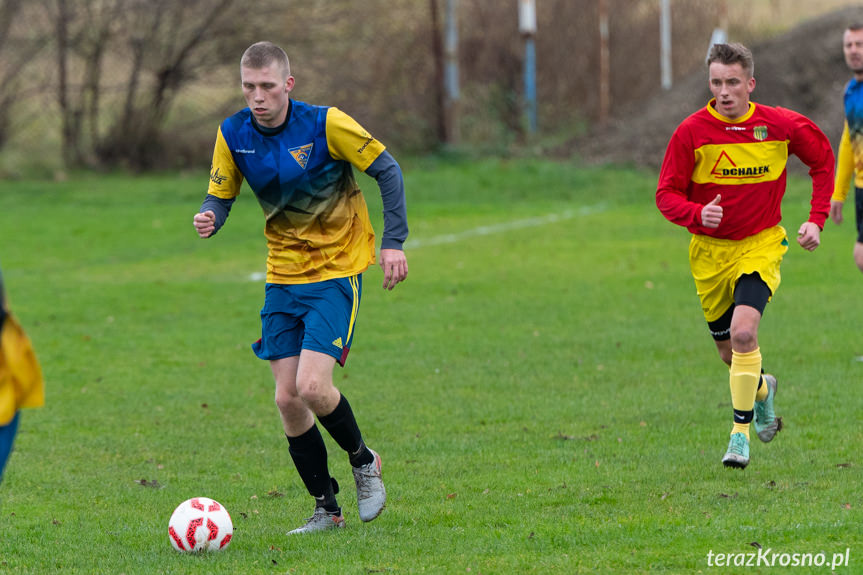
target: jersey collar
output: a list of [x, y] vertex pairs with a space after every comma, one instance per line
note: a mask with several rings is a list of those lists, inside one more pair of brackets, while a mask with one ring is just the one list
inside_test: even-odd
[[726, 123], [736, 124], [745, 122], [745, 121], [749, 120], [754, 113], [756, 107], [755, 103], [750, 101], [748, 111], [743, 115], [735, 119], [730, 119], [719, 113], [715, 108], [716, 99], [712, 98], [708, 103], [707, 108], [708, 112], [717, 119]]
[[289, 99], [288, 104], [288, 109], [285, 120], [281, 125], [272, 128], [260, 125], [255, 119], [253, 115], [250, 114], [250, 118], [255, 129], [264, 136], [274, 136], [282, 132], [285, 128], [290, 120], [292, 108], [292, 100]]

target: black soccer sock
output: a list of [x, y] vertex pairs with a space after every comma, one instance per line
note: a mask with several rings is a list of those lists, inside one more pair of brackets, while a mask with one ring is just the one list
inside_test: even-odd
[[321, 423], [341, 448], [347, 452], [352, 466], [357, 467], [370, 463], [375, 460], [372, 454], [365, 445], [352, 410], [346, 398], [342, 395], [336, 408], [328, 415], [318, 417]]
[[764, 369], [762, 368], [760, 377], [756, 393], [756, 401], [762, 401], [766, 399], [769, 393], [769, 389], [767, 388], [764, 376]]
[[297, 437], [286, 436], [289, 443], [289, 452], [300, 476], [308, 491], [316, 500], [316, 506], [322, 507], [331, 512], [338, 512], [339, 508], [335, 496], [338, 491], [338, 486], [330, 476], [328, 471], [326, 446], [317, 426], [313, 425], [308, 431]]

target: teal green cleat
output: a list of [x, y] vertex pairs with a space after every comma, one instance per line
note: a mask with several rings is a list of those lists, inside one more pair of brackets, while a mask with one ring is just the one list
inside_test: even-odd
[[749, 464], [749, 441], [744, 433], [738, 432], [731, 435], [727, 451], [721, 462], [727, 467], [743, 469]]
[[768, 388], [768, 396], [762, 401], [756, 401], [754, 405], [754, 411], [753, 426], [759, 439], [763, 442], [769, 442], [775, 437], [776, 433], [782, 429], [782, 418], [775, 415], [774, 406], [774, 402], [777, 389], [777, 379], [772, 375], [768, 374], [764, 374], [763, 378]]

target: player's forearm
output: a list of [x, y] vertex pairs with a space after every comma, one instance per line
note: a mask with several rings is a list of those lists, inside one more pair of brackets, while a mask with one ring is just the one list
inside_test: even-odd
[[822, 230], [830, 213], [830, 191], [825, 189], [819, 192], [814, 192], [810, 204], [810, 213], [807, 221], [814, 223]]
[[231, 207], [236, 198], [226, 199], [220, 198], [209, 193], [203, 202], [199, 211], [202, 213], [209, 210], [215, 214], [215, 228], [212, 235], [215, 235], [224, 224], [229, 214]]
[[687, 200], [681, 193], [661, 188], [657, 191], [656, 198], [656, 203], [658, 208], [665, 218], [671, 222], [684, 227], [688, 227], [700, 224], [700, 211], [703, 206]]
[[810, 170], [810, 174], [813, 184], [813, 192], [810, 205], [811, 207], [808, 221], [815, 223], [822, 230], [830, 212], [830, 205], [831, 197], [834, 192], [834, 184], [835, 174], [833, 168], [833, 157], [831, 153], [828, 161], [819, 166]]
[[375, 179], [380, 189], [383, 206], [384, 230], [382, 236], [381, 249], [401, 249], [408, 235], [405, 193], [403, 177], [400, 167], [391, 154], [385, 151], [367, 168], [366, 173]]
[[812, 181], [812, 194], [809, 220], [822, 228], [829, 214], [830, 208], [830, 199], [834, 192], [835, 182], [835, 166], [836, 159], [828, 138], [811, 120], [799, 114], [791, 116], [796, 126], [789, 146], [789, 152], [795, 155], [809, 167], [809, 174]]

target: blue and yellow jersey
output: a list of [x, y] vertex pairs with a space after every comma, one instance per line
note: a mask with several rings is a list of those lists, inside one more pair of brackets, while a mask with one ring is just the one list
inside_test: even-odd
[[855, 187], [863, 188], [863, 83], [852, 78], [846, 86], [844, 95], [845, 123], [837, 155], [837, 163], [835, 184], [832, 199], [838, 201], [845, 201], [849, 190], [850, 183], [853, 176]]
[[44, 405], [44, 386], [41, 370], [29, 339], [13, 315], [8, 312], [3, 295], [2, 275], [0, 275], [0, 426], [8, 425], [20, 408], [37, 407]]
[[281, 284], [308, 283], [355, 275], [364, 271], [375, 260], [375, 239], [365, 200], [353, 176], [352, 166], [364, 172], [384, 150], [384, 146], [349, 116], [337, 108], [316, 106], [292, 100], [285, 125], [277, 134], [265, 135], [256, 126], [248, 107], [223, 121], [219, 128], [214, 152], [208, 193], [224, 200], [238, 196], [244, 178], [256, 196], [266, 216], [265, 233], [268, 243], [267, 282]]

